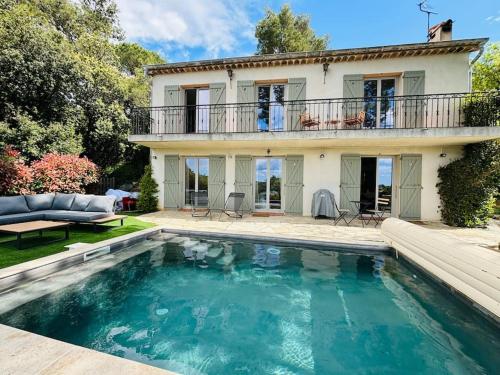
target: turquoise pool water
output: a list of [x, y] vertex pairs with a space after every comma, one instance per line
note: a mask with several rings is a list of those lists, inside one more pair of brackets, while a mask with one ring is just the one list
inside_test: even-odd
[[[411, 268], [389, 256], [379, 255], [373, 256], [235, 241], [176, 237], [165, 243], [158, 242], [136, 245], [128, 250], [133, 256], [101, 272], [26, 303], [0, 315], [0, 322], [60, 340], [186, 374], [423, 374], [456, 374], [497, 373], [500, 368], [500, 339], [499, 330], [446, 292], [425, 280]], [[92, 261], [96, 265], [114, 256]]]

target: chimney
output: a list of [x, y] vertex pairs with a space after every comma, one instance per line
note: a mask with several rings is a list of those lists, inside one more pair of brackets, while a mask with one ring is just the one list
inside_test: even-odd
[[452, 39], [452, 26], [453, 22], [450, 18], [446, 21], [444, 21], [429, 28], [428, 33], [428, 42], [432, 42], [451, 41]]

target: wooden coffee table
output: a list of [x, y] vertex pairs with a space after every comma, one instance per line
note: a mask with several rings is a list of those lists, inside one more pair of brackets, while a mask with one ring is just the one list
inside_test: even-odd
[[57, 240], [65, 240], [69, 239], [69, 226], [73, 224], [72, 222], [45, 221], [39, 220], [37, 221], [33, 221], [21, 223], [2, 225], [0, 225], [0, 232], [12, 234], [16, 234], [16, 246], [19, 250], [21, 247], [21, 235], [25, 233], [35, 232], [39, 231], [39, 235], [41, 238], [43, 230], [48, 230], [59, 229], [63, 228], [65, 231], [65, 237]]

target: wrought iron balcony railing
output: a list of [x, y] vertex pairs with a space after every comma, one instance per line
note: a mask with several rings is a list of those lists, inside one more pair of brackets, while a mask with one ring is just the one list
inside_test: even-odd
[[350, 99], [322, 99], [299, 101], [286, 101], [278, 102], [260, 101], [253, 103], [245, 103], [181, 106], [147, 107], [133, 109], [132, 118], [132, 134], [137, 135], [187, 134], [194, 133], [210, 134], [225, 133], [278, 132], [358, 129], [403, 129], [426, 128], [449, 128], [473, 126], [500, 126], [500, 92], [481, 93], [471, 93], [358, 98]]

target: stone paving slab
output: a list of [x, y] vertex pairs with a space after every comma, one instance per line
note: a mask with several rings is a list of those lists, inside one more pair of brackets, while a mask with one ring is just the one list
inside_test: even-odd
[[175, 373], [133, 361], [117, 357], [59, 341], [0, 324], [0, 374], [5, 375], [31, 374], [56, 375], [60, 374], [83, 375], [91, 374], [108, 375], [116, 374], [125, 375], [166, 375]]
[[[219, 232], [236, 234], [241, 233], [247, 234], [273, 236], [279, 238], [292, 238], [331, 241], [350, 244], [368, 244], [373, 243], [380, 244], [384, 243], [379, 226], [375, 228], [373, 222], [364, 228], [359, 220], [354, 220], [350, 226], [340, 224], [334, 227], [332, 220], [324, 219], [316, 219], [304, 216], [284, 216], [256, 217], [246, 214], [243, 219], [232, 219], [224, 215], [219, 218], [219, 214], [215, 213], [211, 217], [193, 218], [190, 212], [167, 210], [139, 216], [141, 220], [153, 222], [172, 229], [176, 229]], [[416, 224], [432, 230], [438, 231], [452, 238], [459, 239], [479, 246], [498, 251], [500, 240], [500, 228], [499, 221], [492, 221], [486, 229], [476, 228], [453, 228], [438, 222], [420, 222]]]

